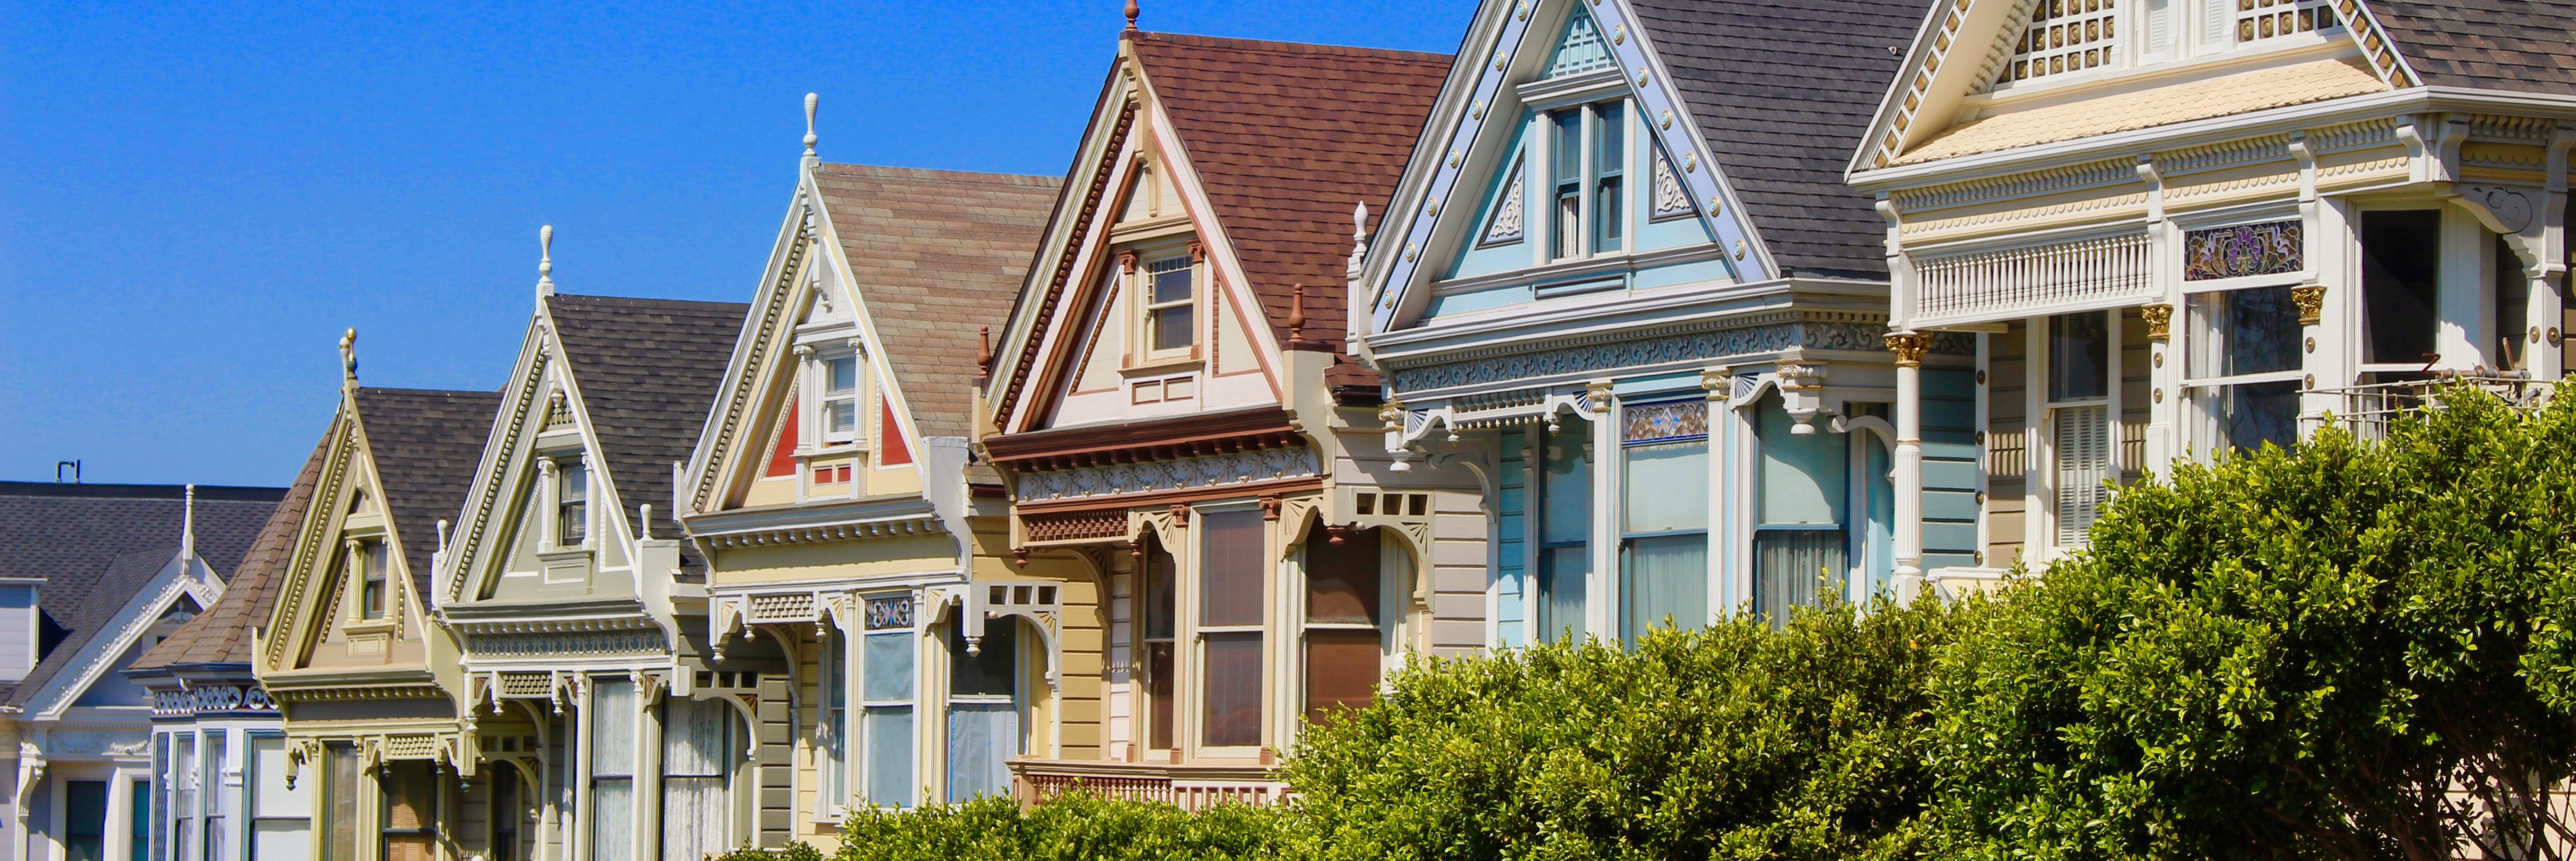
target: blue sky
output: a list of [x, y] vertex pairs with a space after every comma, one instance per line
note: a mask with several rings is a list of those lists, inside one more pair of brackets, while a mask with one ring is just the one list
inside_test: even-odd
[[[806, 91], [821, 93], [820, 152], [829, 161], [1062, 175], [1113, 53], [1122, 0], [1015, 3], [608, 3], [468, 9], [464, 4], [20, 4], [0, 17], [0, 208], [0, 480], [52, 480], [56, 460], [82, 459], [89, 482], [285, 484], [336, 408], [337, 336], [353, 326], [367, 385], [497, 389], [519, 345], [532, 306], [539, 225], [556, 225], [554, 280], [564, 292], [743, 301], [752, 293], [793, 185]], [[1145, 29], [1454, 52], [1473, 2], [1144, 0]]]

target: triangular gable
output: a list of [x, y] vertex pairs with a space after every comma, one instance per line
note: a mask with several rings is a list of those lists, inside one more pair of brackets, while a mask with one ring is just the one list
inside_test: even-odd
[[[1492, 189], [1480, 186], [1508, 169], [1499, 156], [1523, 117], [1515, 88], [1525, 82], [1550, 78], [1558, 68], [1591, 70], [1567, 74], [1598, 74], [1615, 70], [1637, 100], [1659, 151], [1679, 154], [1680, 171], [1672, 180], [1673, 190], [1685, 196], [1726, 253], [1728, 264], [1739, 280], [1767, 280], [1779, 271], [1738, 204], [1731, 182], [1709, 154], [1695, 117], [1672, 87], [1651, 36], [1625, 0], [1605, 0], [1587, 7], [1573, 0], [1489, 0], [1480, 7], [1458, 64], [1453, 69], [1390, 209], [1370, 245], [1371, 276], [1365, 283], [1382, 286], [1368, 299], [1369, 331], [1387, 331], [1419, 317], [1427, 303], [1432, 273], [1421, 269], [1441, 235], [1473, 236], [1471, 230], [1443, 223], [1490, 214], [1487, 206], [1454, 206], [1458, 194], [1484, 204]], [[1523, 219], [1529, 219], [1529, 202], [1524, 200]]]
[[[512, 597], [499, 587], [509, 575], [537, 573], [513, 568], [534, 563], [533, 555], [553, 548], [536, 546], [542, 513], [533, 510], [545, 501], [539, 458], [586, 456], [594, 471], [586, 504], [600, 511], [590, 542], [600, 550], [582, 572], [585, 578], [615, 576], [603, 572], [623, 567], [631, 575], [632, 567], [616, 564], [633, 558], [629, 529], [607, 450], [600, 442], [547, 305], [541, 305], [523, 342], [523, 348], [474, 476], [471, 493], [440, 569], [442, 600], [451, 605]], [[541, 438], [557, 440], [568, 448], [540, 450]]]
[[111, 563], [111, 570], [101, 577], [98, 599], [122, 590], [128, 595], [126, 601], [96, 627], [94, 632], [65, 663], [24, 700], [23, 713], [37, 720], [58, 720], [102, 679], [122, 669], [121, 659], [130, 653], [139, 657], [149, 645], [142, 640], [174, 605], [184, 600], [199, 608], [211, 607], [222, 595], [224, 585], [202, 559], [191, 554], [164, 557], [129, 554]]
[[[2002, 80], [2027, 81], [2033, 76], [2025, 69], [2016, 74], [2015, 59], [2059, 62], [2060, 75], [2069, 50], [2080, 51], [2097, 40], [2107, 42], [2092, 29], [2080, 43], [2069, 46], [2062, 30], [2068, 25], [2100, 24], [2098, 8], [2088, 5], [2085, 12], [2067, 13], [2064, 0], [1952, 0], [1935, 5], [1918, 29], [1901, 66], [1903, 73], [1892, 81], [1849, 168], [1853, 173], [1892, 166], [1903, 156], [1949, 128], [1966, 98], [1992, 90]], [[2344, 26], [2328, 31], [2357, 45], [2371, 71], [2389, 88], [2420, 86], [2421, 79], [2380, 24], [2376, 13], [2358, 0], [2332, 0], [2326, 4]], [[2185, 33], [2150, 26], [2136, 36], [2156, 40], [2183, 40]], [[2167, 5], [2178, 17], [2187, 0], [2173, 0]], [[2036, 14], [2042, 3], [2053, 3], [2048, 14]], [[2278, 8], [2295, 14], [2293, 4], [2284, 2]], [[2046, 48], [2030, 39], [2036, 31]]]

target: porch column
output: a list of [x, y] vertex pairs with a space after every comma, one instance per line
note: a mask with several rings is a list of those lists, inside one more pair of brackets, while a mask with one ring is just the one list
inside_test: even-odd
[[1910, 603], [1920, 592], [1923, 580], [1922, 504], [1923, 488], [1921, 432], [1921, 364], [1932, 337], [1923, 333], [1901, 332], [1886, 335], [1885, 344], [1895, 357], [1897, 385], [1896, 421], [1897, 441], [1893, 454], [1894, 516], [1894, 582], [1897, 600]]

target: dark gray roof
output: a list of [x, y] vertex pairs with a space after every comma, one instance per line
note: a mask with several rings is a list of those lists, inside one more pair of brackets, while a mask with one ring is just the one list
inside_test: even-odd
[[2576, 34], [2576, 3], [2565, 0], [2365, 0], [2368, 6], [2425, 84], [2531, 92], [2566, 93], [2576, 89]]
[[431, 595], [432, 557], [437, 545], [437, 521], [458, 519], [500, 404], [500, 395], [494, 392], [361, 388], [355, 392], [356, 409], [381, 488], [384, 504], [419, 595]]
[[187, 623], [128, 667], [128, 672], [158, 670], [172, 666], [234, 666], [247, 671], [253, 655], [251, 630], [267, 626], [277, 589], [292, 558], [296, 538], [335, 437], [327, 432], [315, 447], [303, 469], [275, 509], [213, 607]]
[[[150, 579], [178, 556], [187, 488], [175, 485], [76, 485], [0, 482], [0, 577], [43, 579], [38, 596], [44, 651], [28, 677], [13, 685], [0, 685], [0, 705], [17, 706], [59, 672]], [[196, 491], [193, 532], [196, 552], [218, 576], [230, 576], [287, 489], [201, 486]]]
[[1633, 5], [1714, 155], [1780, 266], [1797, 272], [1854, 274], [1885, 278], [1884, 225], [1869, 200], [1842, 183], [1849, 153], [1855, 150], [1901, 61], [1898, 49], [1910, 42], [1928, 7], [1917, 0], [1636, 0]]
[[651, 504], [653, 508], [652, 534], [673, 539], [682, 535], [672, 519], [671, 463], [688, 459], [707, 417], [749, 309], [748, 304], [565, 295], [549, 296], [549, 312], [590, 424], [598, 438], [620, 501], [631, 507]]

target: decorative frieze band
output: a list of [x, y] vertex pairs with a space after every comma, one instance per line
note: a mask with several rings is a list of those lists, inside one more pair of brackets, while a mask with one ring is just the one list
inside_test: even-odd
[[1786, 321], [1714, 330], [1621, 340], [1396, 369], [1387, 376], [1397, 393], [1492, 384], [1532, 378], [1612, 371], [1624, 368], [1713, 361], [1795, 348], [1864, 351], [1882, 351], [1886, 327], [1876, 322]]
[[1216, 487], [1287, 479], [1316, 477], [1319, 473], [1314, 453], [1304, 447], [1281, 447], [1025, 473], [1017, 477], [1018, 501], [1028, 503]]
[[276, 713], [277, 705], [260, 686], [253, 684], [201, 684], [178, 690], [155, 691], [153, 698], [153, 717], [185, 717], [210, 714]]
[[622, 630], [573, 632], [468, 634], [464, 639], [467, 651], [477, 658], [521, 658], [530, 657], [656, 654], [668, 650], [662, 632], [652, 629], [626, 629]]

